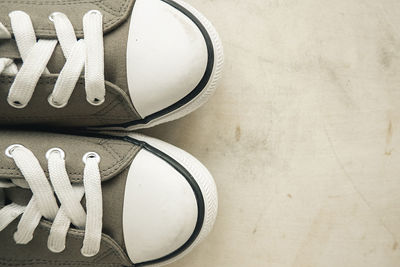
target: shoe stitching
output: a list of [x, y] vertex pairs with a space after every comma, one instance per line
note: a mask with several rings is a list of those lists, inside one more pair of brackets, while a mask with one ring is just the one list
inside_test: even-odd
[[[124, 2], [118, 7], [120, 8], [115, 8], [107, 4], [103, 1], [98, 1], [96, 2], [98, 6], [102, 6], [104, 8], [102, 8], [103, 10], [106, 9], [113, 11], [115, 15], [119, 15], [119, 16], [123, 14], [122, 10], [123, 11], [128, 6], [130, 1], [128, 0], [124, 0]], [[108, 12], [110, 13], [112, 12]]]
[[111, 266], [124, 266], [120, 264], [122, 263], [98, 263], [94, 262], [76, 261], [64, 261], [58, 260], [60, 261], [42, 260], [38, 259], [26, 260], [16, 260], [12, 259], [0, 258], [0, 265], [13, 266], [32, 266], [40, 264], [42, 265], [59, 266]]
[[[119, 159], [114, 156], [106, 147], [101, 147], [103, 151], [104, 152], [108, 152], [116, 161], [116, 163], [111, 163], [109, 167], [100, 170], [101, 174], [101, 175], [106, 177], [112, 174], [116, 171], [122, 166], [128, 162], [129, 162], [135, 149], [139, 150], [141, 148], [133, 146], [131, 148], [122, 159]], [[21, 175], [18, 168], [10, 167], [0, 167], [0, 175]], [[77, 183], [82, 181], [82, 177], [70, 177], [71, 182], [73, 182]], [[69, 172], [67, 173], [71, 176], [79, 176], [83, 175], [83, 172]], [[48, 175], [48, 171], [44, 170], [45, 174]]]
[[[96, 117], [98, 116], [107, 117], [103, 120], [128, 120], [133, 117], [131, 115], [138, 116], [133, 111], [130, 105], [125, 101], [120, 101], [125, 99], [118, 91], [112, 90], [112, 86], [110, 84], [106, 86], [106, 93], [111, 95], [113, 97], [111, 101], [102, 109], [98, 111], [93, 114], [85, 115], [65, 115], [41, 116], [14, 116], [9, 118], [5, 116], [0, 116], [0, 119], [8, 120], [23, 119], [35, 119], [33, 118], [42, 119], [46, 119], [48, 120], [58, 118], [74, 118], [89, 119], [96, 118], [101, 124], [103, 121]], [[117, 106], [122, 104], [122, 108], [126, 115], [112, 116], [108, 115], [104, 112], [110, 112], [114, 110]], [[47, 77], [39, 80], [38, 85], [53, 85], [56, 78], [54, 77]], [[6, 84], [8, 85], [13, 82], [13, 77], [0, 76], [0, 84]], [[77, 83], [77, 85], [83, 86], [85, 81], [81, 79]], [[108, 107], [109, 111], [105, 111]]]
[[[69, 5], [75, 6], [81, 4], [91, 4], [95, 7], [102, 9], [105, 13], [107, 13], [114, 18], [106, 18], [103, 24], [104, 28], [104, 32], [111, 30], [115, 25], [114, 24], [119, 21], [125, 21], [124, 17], [127, 17], [127, 12], [118, 14], [114, 14], [108, 10], [108, 11], [100, 6], [108, 7], [102, 3], [98, 1], [93, 1], [71, 2], [61, 3], [59, 2], [41, 3], [26, 1], [20, 1], [7, 1], [2, 3], [10, 3], [14, 4], [18, 3], [21, 4], [38, 5], [36, 6], [45, 5], [58, 5], [62, 6]], [[45, 27], [35, 27], [35, 30], [38, 35], [42, 34], [49, 35], [54, 34], [56, 30]], [[74, 32], [78, 35], [83, 35], [83, 27], [77, 27]], [[122, 5], [121, 10], [128, 7], [131, 1], [126, 1], [126, 5]], [[10, 23], [4, 22], [3, 23], [6, 27], [10, 27]]]

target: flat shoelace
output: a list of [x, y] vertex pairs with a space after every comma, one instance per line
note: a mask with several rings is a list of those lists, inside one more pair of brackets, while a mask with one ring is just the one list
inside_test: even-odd
[[[104, 64], [104, 43], [103, 45], [102, 14], [98, 11], [94, 10], [86, 13], [83, 18], [83, 25], [84, 39], [77, 40], [72, 24], [65, 14], [57, 12], [51, 14], [50, 19], [54, 23], [58, 39], [65, 57], [66, 62], [60, 73], [53, 90], [48, 99], [50, 105], [56, 108], [66, 107], [84, 67], [85, 69], [85, 86], [87, 101], [93, 105], [99, 105], [103, 103], [105, 99]], [[16, 75], [15, 79], [9, 91], [7, 100], [10, 105], [16, 108], [22, 108], [26, 107], [31, 99], [40, 77], [43, 73], [49, 73], [46, 67], [57, 44], [57, 40], [45, 40], [41, 39], [37, 40], [31, 20], [27, 13], [20, 11], [14, 11], [9, 14], [12, 29], [23, 63], [19, 71], [17, 66], [11, 58], [0, 58], [0, 74]], [[0, 39], [10, 39], [11, 35], [0, 21]]]
[[[42, 217], [53, 222], [51, 228], [47, 246], [54, 253], [62, 252], [65, 248], [67, 233], [72, 223], [77, 228], [85, 231], [83, 245], [81, 251], [82, 255], [89, 257], [96, 255], [100, 249], [102, 230], [102, 200], [101, 181], [99, 167], [99, 156], [94, 153], [87, 153], [84, 157], [85, 167], [83, 177], [83, 185], [71, 185], [66, 169], [63, 151], [57, 148], [49, 150], [47, 154], [50, 182], [47, 178], [37, 159], [30, 150], [20, 145], [14, 145], [8, 152], [8, 156], [13, 159], [25, 178], [25, 182], [17, 179], [10, 181], [0, 180], [0, 207], [4, 204], [4, 188], [17, 187], [29, 188], [33, 195], [26, 207], [12, 203], [0, 209], [0, 231], [4, 230], [7, 226], [22, 214], [17, 231], [13, 236], [17, 244], [27, 244], [32, 240], [34, 231], [39, 224]], [[82, 206], [81, 201], [84, 195], [86, 199], [86, 212]], [[56, 195], [61, 205], [58, 207]]]

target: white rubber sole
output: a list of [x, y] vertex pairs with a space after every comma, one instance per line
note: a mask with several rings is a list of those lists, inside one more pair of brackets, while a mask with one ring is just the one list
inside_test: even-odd
[[133, 131], [133, 130], [149, 128], [164, 123], [181, 118], [194, 111], [204, 105], [214, 93], [216, 89], [218, 81], [222, 75], [222, 71], [224, 59], [223, 47], [219, 36], [213, 25], [197, 10], [188, 4], [180, 0], [173, 0], [186, 9], [196, 17], [206, 29], [212, 41], [214, 52], [214, 58], [213, 71], [207, 84], [199, 94], [192, 100], [181, 107], [165, 115], [155, 119], [146, 124], [140, 124], [127, 127], [102, 127], [101, 130]]
[[197, 159], [188, 153], [174, 146], [160, 140], [136, 133], [132, 133], [127, 136], [145, 142], [173, 158], [175, 160], [190, 172], [200, 187], [204, 199], [205, 209], [204, 220], [202, 228], [196, 239], [191, 246], [177, 256], [166, 261], [148, 266], [162, 266], [176, 261], [183, 257], [187, 254], [203, 240], [211, 231], [216, 219], [218, 207], [218, 198], [216, 185], [210, 173], [204, 165], [200, 163]]

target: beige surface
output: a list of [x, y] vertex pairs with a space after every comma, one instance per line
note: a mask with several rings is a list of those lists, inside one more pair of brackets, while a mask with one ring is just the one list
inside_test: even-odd
[[190, 255], [173, 266], [353, 266], [400, 266], [400, 2], [396, 0], [260, 0], [243, 1], [233, 0], [186, 0], [205, 14], [217, 27], [225, 45], [226, 59], [224, 78], [216, 95], [205, 107], [182, 120], [144, 132], [185, 148], [206, 164], [214, 175], [219, 188], [220, 210], [216, 226], [210, 237]]

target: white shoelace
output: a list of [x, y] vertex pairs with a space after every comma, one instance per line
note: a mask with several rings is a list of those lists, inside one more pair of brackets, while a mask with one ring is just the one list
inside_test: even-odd
[[[103, 103], [105, 99], [104, 64], [104, 55], [102, 15], [99, 11], [93, 10], [85, 14], [83, 18], [83, 23], [84, 39], [77, 40], [73, 27], [71, 23], [65, 14], [56, 12], [50, 15], [49, 19], [54, 23], [58, 39], [65, 57], [66, 62], [58, 77], [53, 91], [48, 100], [51, 105], [56, 108], [66, 107], [84, 67], [85, 69], [85, 88], [88, 102], [93, 105], [99, 105]], [[16, 75], [15, 79], [10, 89], [8, 97], [8, 103], [15, 108], [23, 108], [28, 104], [31, 99], [40, 76], [44, 73], [49, 73], [46, 67], [57, 44], [57, 40], [47, 40], [41, 39], [37, 41], [32, 22], [28, 14], [21, 11], [14, 11], [9, 14], [14, 36], [23, 62], [22, 66], [19, 70], [16, 64], [9, 58], [0, 58], [0, 74]], [[0, 21], [0, 39], [10, 39], [11, 35]]]
[[[0, 231], [4, 230], [7, 226], [22, 214], [17, 231], [13, 236], [17, 244], [27, 244], [32, 240], [34, 231], [39, 224], [42, 217], [53, 222], [51, 228], [47, 246], [54, 253], [62, 252], [65, 248], [67, 233], [71, 223], [77, 228], [85, 231], [83, 245], [81, 252], [83, 256], [90, 257], [96, 255], [100, 249], [102, 230], [102, 196], [99, 166], [100, 157], [96, 153], [91, 152], [84, 155], [83, 160], [85, 164], [83, 179], [83, 186], [71, 184], [66, 170], [63, 151], [57, 148], [51, 149], [46, 155], [48, 163], [50, 182], [46, 177], [37, 159], [30, 150], [20, 145], [13, 145], [6, 150], [6, 154], [13, 159], [26, 180], [16, 180], [8, 181], [0, 179], [0, 225]], [[4, 188], [18, 187], [30, 188], [33, 195], [27, 206], [21, 206], [15, 203], [4, 206]], [[80, 203], [85, 193], [86, 201], [86, 212]], [[56, 196], [62, 206], [58, 207]]]

